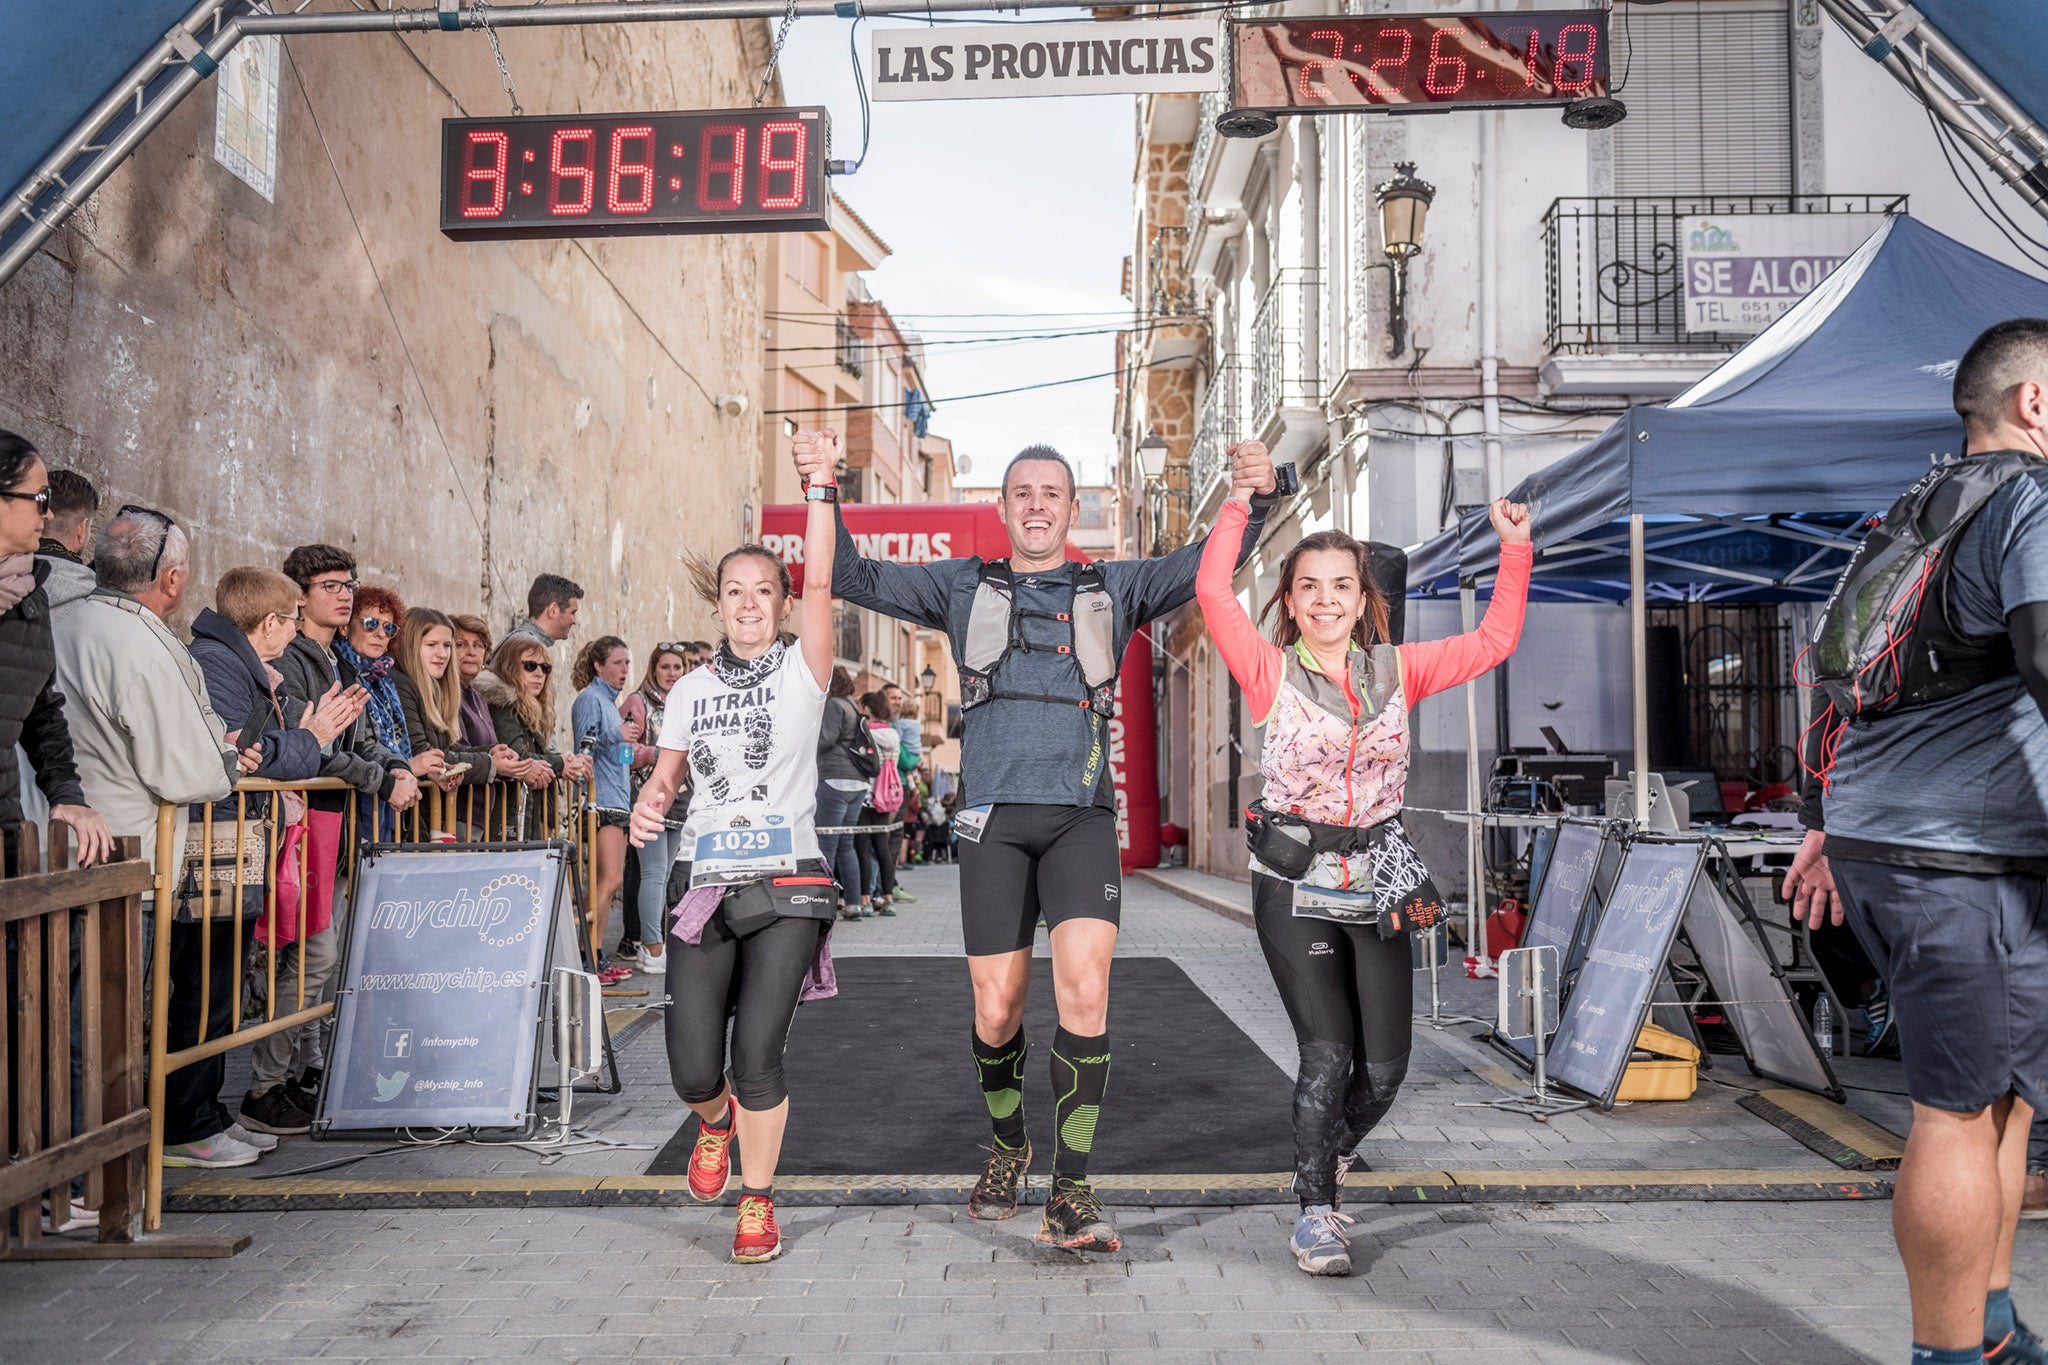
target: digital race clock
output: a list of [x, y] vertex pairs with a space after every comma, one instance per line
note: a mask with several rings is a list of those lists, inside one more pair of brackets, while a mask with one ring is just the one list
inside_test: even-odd
[[544, 116], [444, 120], [441, 229], [457, 240], [813, 230], [827, 227], [826, 161], [829, 119], [823, 108], [777, 108], [568, 117]]
[[1233, 23], [1233, 104], [1237, 109], [1282, 112], [1409, 111], [1566, 104], [1608, 94], [1607, 16], [1601, 9], [1561, 11], [1510, 11], [1458, 16], [1393, 15], [1308, 18]]

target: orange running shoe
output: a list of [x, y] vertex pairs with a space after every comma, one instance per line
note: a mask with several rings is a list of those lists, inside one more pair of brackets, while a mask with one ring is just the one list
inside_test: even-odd
[[731, 1178], [731, 1162], [730, 1145], [733, 1135], [733, 1115], [729, 1106], [726, 1126], [720, 1130], [701, 1122], [687, 1172], [689, 1192], [696, 1201], [706, 1203], [718, 1201], [728, 1189]]
[[766, 1195], [743, 1192], [738, 1205], [738, 1220], [731, 1258], [734, 1263], [748, 1264], [765, 1262], [778, 1258], [783, 1249], [771, 1197]]

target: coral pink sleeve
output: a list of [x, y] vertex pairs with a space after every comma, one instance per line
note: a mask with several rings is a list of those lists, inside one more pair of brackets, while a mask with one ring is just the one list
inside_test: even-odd
[[1232, 585], [1249, 511], [1247, 502], [1234, 498], [1224, 502], [1204, 547], [1196, 579], [1196, 598], [1213, 641], [1227, 667], [1245, 693], [1256, 721], [1262, 724], [1274, 707], [1283, 673], [1283, 650], [1263, 638], [1236, 596]]
[[1476, 630], [1443, 640], [1405, 644], [1399, 647], [1404, 696], [1409, 704], [1470, 680], [1501, 664], [1514, 652], [1523, 624], [1534, 551], [1528, 544], [1502, 545], [1495, 588], [1484, 617]]

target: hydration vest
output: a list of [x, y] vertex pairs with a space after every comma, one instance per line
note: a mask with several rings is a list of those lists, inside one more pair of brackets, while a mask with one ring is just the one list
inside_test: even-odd
[[[983, 563], [967, 624], [957, 648], [963, 713], [998, 698], [1087, 708], [1107, 721], [1113, 713], [1117, 666], [1114, 633], [1115, 608], [1098, 565], [1085, 563], [1076, 572], [1068, 611], [1046, 612], [1017, 606], [1011, 564], [1007, 559]], [[1000, 668], [1012, 651], [1065, 654], [1074, 662], [1087, 697], [1083, 699], [1007, 690], [1000, 683]], [[1066, 623], [1069, 641], [1060, 645], [1035, 643], [1025, 637], [1022, 624], [1027, 617]]]
[[1858, 546], [1820, 614], [1809, 650], [1813, 678], [1840, 719], [1873, 718], [1963, 693], [2015, 671], [2009, 636], [1965, 637], [1952, 626], [1947, 601], [1953, 547], [1989, 499], [2008, 482], [2042, 463], [2031, 455], [2006, 450], [1968, 458], [1934, 468], [1902, 496]]

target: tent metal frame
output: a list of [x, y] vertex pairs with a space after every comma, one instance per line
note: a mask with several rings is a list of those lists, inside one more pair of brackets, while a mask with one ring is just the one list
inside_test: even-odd
[[[473, 30], [758, 18], [776, 19], [784, 15], [853, 18], [896, 11], [897, 6], [860, 0], [595, 0], [511, 7], [474, 0], [439, 0], [425, 7], [307, 12], [314, 0], [299, 0], [288, 14], [267, 13], [250, 7], [249, 0], [199, 0], [0, 204], [0, 238], [26, 224], [0, 254], [0, 285], [4, 285], [176, 107], [217, 69], [229, 52], [246, 37], [356, 33], [457, 32]], [[909, 7], [923, 13], [990, 12], [1072, 7], [1074, 0], [917, 0]]]
[[1907, 0], [1818, 0], [1834, 20], [1864, 51], [1888, 70], [1909, 93], [1962, 138], [1983, 161], [2041, 216], [2048, 219], [2048, 133], [1943, 35]]

